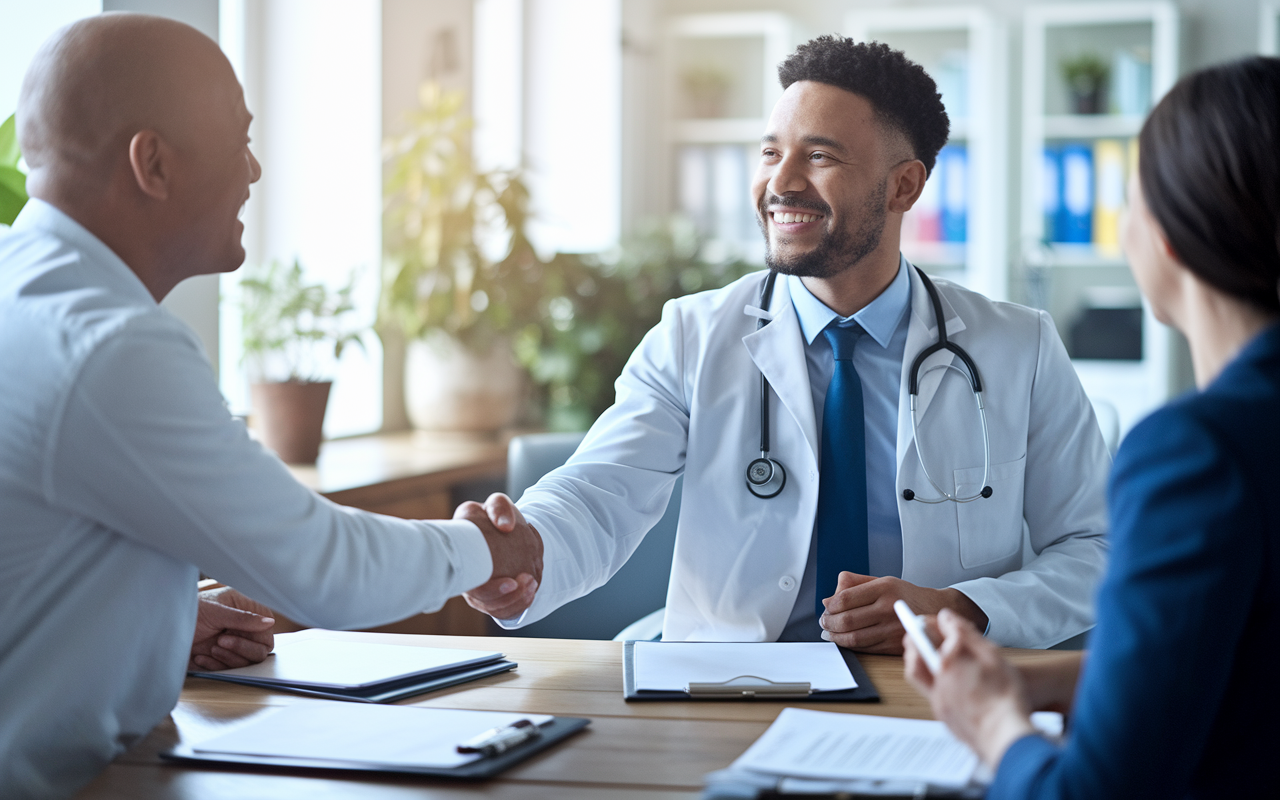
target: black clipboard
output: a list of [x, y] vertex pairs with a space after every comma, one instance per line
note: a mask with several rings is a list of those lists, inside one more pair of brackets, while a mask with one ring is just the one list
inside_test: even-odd
[[428, 677], [414, 676], [398, 680], [381, 682], [364, 687], [349, 689], [326, 689], [247, 678], [210, 672], [202, 672], [193, 676], [264, 688], [273, 691], [282, 691], [316, 697], [365, 703], [386, 703], [434, 691], [514, 669], [518, 666], [515, 662], [500, 660], [492, 662], [435, 674]]
[[518, 745], [498, 755], [486, 757], [454, 768], [412, 766], [283, 757], [269, 757], [221, 753], [203, 753], [195, 751], [188, 745], [181, 745], [159, 754], [163, 759], [184, 764], [218, 764], [271, 769], [291, 769], [368, 772], [413, 775], [468, 781], [476, 781], [491, 778], [586, 728], [591, 723], [588, 718], [555, 717], [552, 721], [539, 727], [542, 734], [537, 738]]
[[634, 642], [629, 641], [624, 643], [624, 700], [629, 701], [714, 700], [739, 700], [829, 702], [880, 702], [880, 695], [853, 652], [844, 648], [838, 648], [842, 657], [857, 685], [854, 689], [831, 691], [807, 691], [807, 684], [804, 694], [787, 691], [787, 685], [773, 684], [771, 688], [780, 688], [778, 692], [762, 692], [759, 685], [733, 687], [741, 691], [698, 695], [683, 691], [666, 691], [638, 690], [636, 686], [634, 663]]

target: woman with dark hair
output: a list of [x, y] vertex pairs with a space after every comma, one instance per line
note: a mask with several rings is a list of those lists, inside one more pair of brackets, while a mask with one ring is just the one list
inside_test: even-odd
[[[907, 640], [906, 675], [930, 701], [935, 713], [996, 772], [988, 797], [1248, 797], [1274, 792], [1273, 759], [1280, 743], [1280, 504], [1275, 499], [1280, 480], [1280, 158], [1280, 59], [1249, 58], [1184, 77], [1155, 109], [1141, 131], [1139, 176], [1131, 182], [1124, 244], [1137, 282], [1160, 320], [1184, 332], [1190, 344], [1198, 390], [1152, 414], [1129, 434], [1115, 459], [1109, 492], [1113, 555], [1100, 593], [1092, 651], [1033, 668], [1014, 668], [962, 618], [940, 613], [942, 668], [933, 675]], [[1070, 732], [1061, 746], [1036, 735], [1027, 716], [1032, 709], [1054, 707], [1070, 712]]]

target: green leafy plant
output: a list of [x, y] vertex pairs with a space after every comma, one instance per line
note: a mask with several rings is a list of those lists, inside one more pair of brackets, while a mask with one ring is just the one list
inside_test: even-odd
[[353, 343], [363, 348], [362, 330], [348, 325], [347, 317], [353, 310], [352, 296], [356, 277], [354, 272], [346, 286], [335, 291], [320, 283], [307, 283], [300, 263], [296, 258], [288, 268], [277, 261], [245, 275], [240, 281], [243, 340], [243, 363], [247, 363], [262, 380], [270, 376], [283, 376], [283, 382], [312, 382], [321, 380], [334, 368], [328, 354], [336, 361], [347, 346]]
[[711, 261], [704, 259], [700, 242], [691, 223], [681, 218], [645, 223], [614, 252], [593, 256], [559, 254], [539, 268], [543, 293], [538, 320], [525, 326], [514, 341], [516, 354], [542, 392], [548, 427], [555, 430], [582, 430], [589, 426], [614, 400], [613, 385], [635, 347], [660, 318], [665, 301], [688, 293], [722, 287], [758, 267], [739, 260]]
[[0, 224], [11, 225], [29, 198], [26, 192], [26, 176], [18, 167], [21, 157], [16, 134], [16, 118], [12, 114], [0, 126]]
[[715, 64], [703, 64], [685, 69], [680, 76], [683, 88], [690, 102], [694, 115], [698, 117], [718, 117], [723, 115], [724, 103], [733, 83], [733, 74]]
[[[537, 306], [536, 257], [525, 233], [530, 198], [518, 171], [477, 172], [471, 153], [472, 121], [464, 112], [465, 95], [427, 82], [420, 90], [420, 107], [409, 114], [409, 131], [385, 143], [384, 154], [390, 168], [385, 189], [385, 257], [379, 325], [396, 327], [410, 340], [434, 330], [445, 331], [474, 352], [484, 352], [527, 322]], [[505, 244], [505, 257], [491, 258], [481, 240]]]
[[1071, 91], [1080, 95], [1088, 95], [1098, 91], [1104, 86], [1109, 77], [1110, 71], [1109, 65], [1098, 55], [1092, 52], [1085, 52], [1061, 61], [1060, 66], [1063, 77]]

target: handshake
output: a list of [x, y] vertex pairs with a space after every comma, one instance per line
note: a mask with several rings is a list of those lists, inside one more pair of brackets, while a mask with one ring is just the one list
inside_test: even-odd
[[457, 508], [453, 518], [470, 521], [478, 527], [488, 543], [493, 563], [493, 571], [489, 581], [463, 594], [466, 601], [474, 608], [499, 620], [511, 619], [520, 615], [532, 604], [542, 576], [543, 545], [540, 535], [525, 519], [512, 500], [504, 494], [494, 493], [482, 504], [467, 501]]

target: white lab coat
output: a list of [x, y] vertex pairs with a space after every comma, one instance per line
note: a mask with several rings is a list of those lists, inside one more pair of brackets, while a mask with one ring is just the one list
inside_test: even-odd
[[[723, 289], [672, 300], [631, 358], [617, 384], [616, 404], [600, 417], [570, 461], [526, 492], [518, 505], [545, 539], [545, 570], [534, 604], [512, 626], [527, 624], [603, 584], [621, 567], [665, 509], [677, 476], [684, 474], [682, 503], [663, 630], [665, 640], [774, 641], [781, 634], [795, 602], [808, 555], [818, 499], [819, 439], [802, 335], [786, 278], [779, 278], [770, 308], [772, 322], [759, 330], [751, 311], [758, 306], [764, 274], [757, 272]], [[1047, 313], [990, 299], [937, 279], [949, 336], [969, 352], [981, 372], [991, 449], [990, 497], [965, 504], [903, 501], [902, 490], [935, 496], [921, 470], [912, 437], [907, 374], [914, 356], [937, 339], [934, 313], [920, 276], [911, 268], [911, 304], [900, 391], [897, 446], [897, 492], [903, 544], [903, 580], [929, 588], [957, 587], [989, 616], [988, 636], [1006, 646], [1044, 647], [1080, 633], [1093, 625], [1093, 596], [1107, 557], [1105, 486], [1110, 461], [1092, 409]], [[952, 490], [970, 495], [982, 487], [983, 456], [979, 417], [969, 384], [956, 370], [936, 370], [920, 381], [919, 432], [932, 476]], [[759, 455], [759, 373], [771, 384], [771, 454], [788, 470], [785, 490], [772, 500], [753, 497], [745, 487], [745, 466]], [[925, 361], [926, 368], [955, 358], [943, 350]], [[1024, 522], [1035, 555], [1023, 563]]]

